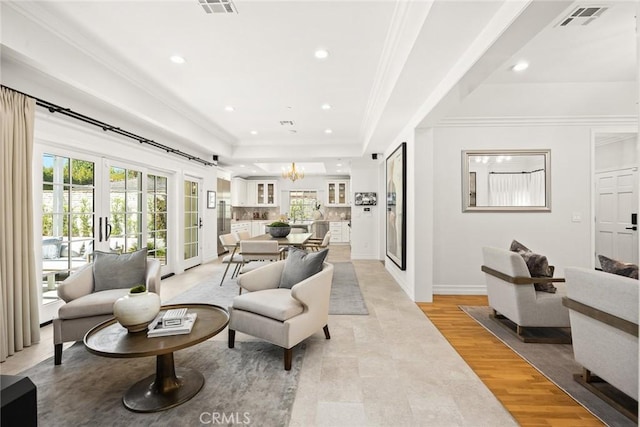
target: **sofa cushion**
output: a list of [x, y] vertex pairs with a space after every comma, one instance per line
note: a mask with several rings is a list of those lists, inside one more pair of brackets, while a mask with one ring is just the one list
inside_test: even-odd
[[61, 306], [58, 312], [58, 317], [62, 319], [71, 319], [113, 314], [113, 306], [116, 300], [128, 294], [129, 290], [127, 287], [126, 289], [114, 289], [97, 292], [92, 293], [73, 300]]
[[[516, 240], [513, 240], [510, 247], [510, 250], [521, 255], [525, 261], [531, 277], [553, 277], [553, 268], [549, 266], [546, 256], [532, 252], [531, 250]], [[551, 283], [534, 283], [535, 290], [538, 291], [553, 293], [557, 291], [556, 287]]]
[[291, 288], [296, 284], [321, 271], [323, 267], [323, 263], [328, 253], [328, 248], [317, 252], [308, 252], [304, 250], [293, 247], [291, 247], [289, 251], [281, 277], [279, 288]]
[[279, 288], [275, 289], [270, 289], [243, 294], [235, 297], [232, 304], [233, 309], [246, 311], [254, 313], [280, 321], [285, 321], [302, 313], [304, 309], [303, 305], [291, 296], [291, 290], [284, 288]]
[[598, 258], [603, 271], [609, 273], [615, 274], [636, 279], [638, 279], [638, 265], [630, 263], [626, 263], [612, 259], [602, 255], [598, 255]]
[[121, 254], [107, 252], [95, 251], [94, 256], [93, 270], [94, 278], [94, 292], [112, 289], [130, 288], [136, 285], [145, 284], [145, 278], [147, 251], [146, 248], [138, 251]]

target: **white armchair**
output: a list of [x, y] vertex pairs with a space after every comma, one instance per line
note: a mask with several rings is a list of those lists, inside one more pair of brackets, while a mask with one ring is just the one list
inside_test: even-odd
[[[53, 319], [54, 343], [54, 365], [60, 365], [62, 360], [63, 343], [82, 340], [84, 336], [90, 329], [103, 321], [113, 317], [113, 306], [116, 300], [129, 293], [130, 288], [102, 290], [94, 293], [94, 285], [93, 264], [87, 264], [63, 281], [57, 288], [58, 296], [66, 303], [58, 310], [58, 316]], [[146, 259], [145, 282], [148, 291], [160, 295], [160, 262], [156, 259]]]
[[[515, 325], [515, 331], [518, 337], [524, 342], [571, 343], [570, 332], [561, 330], [570, 327], [569, 314], [568, 309], [562, 305], [562, 297], [566, 295], [566, 290], [563, 278], [556, 278], [540, 277], [532, 278], [525, 262], [520, 254], [499, 248], [482, 247], [484, 264], [481, 269], [485, 272], [489, 305], [494, 311], [494, 317], [504, 325]], [[535, 290], [534, 283], [553, 282], [557, 288], [557, 293], [548, 293]], [[504, 318], [512, 322], [503, 322]], [[543, 330], [539, 328], [548, 328]]]
[[[583, 367], [583, 372], [574, 374], [575, 380], [637, 422], [638, 377], [639, 367], [638, 321], [639, 315], [639, 280], [600, 271], [575, 267], [569, 267], [565, 269], [567, 284], [567, 296], [563, 302], [569, 308], [573, 340], [574, 359]], [[601, 387], [603, 380], [635, 400], [630, 402], [618, 393], [610, 393], [610, 388]]]
[[326, 339], [330, 339], [328, 324], [328, 313], [333, 271], [333, 264], [324, 263], [320, 272], [294, 285], [291, 289], [279, 287], [286, 260], [271, 263], [265, 266], [242, 275], [238, 279], [238, 283], [245, 292], [235, 297], [229, 309], [230, 318], [228, 346], [233, 349], [235, 342], [235, 332], [239, 331], [257, 337], [284, 348], [284, 370], [291, 370], [292, 348], [311, 335], [323, 328]]

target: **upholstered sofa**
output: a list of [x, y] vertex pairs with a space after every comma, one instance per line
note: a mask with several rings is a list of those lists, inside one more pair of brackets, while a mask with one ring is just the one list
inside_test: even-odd
[[[61, 364], [62, 358], [63, 343], [82, 340], [87, 331], [101, 322], [113, 317], [113, 306], [116, 300], [123, 296], [128, 294], [130, 288], [111, 289], [95, 292], [93, 264], [87, 264], [70, 276], [59, 285], [57, 291], [59, 297], [66, 302], [59, 309], [57, 317], [53, 319], [54, 344], [55, 355], [54, 360], [55, 365]], [[159, 259], [146, 259], [145, 282], [148, 291], [160, 294], [160, 288], [161, 280]]]
[[[598, 394], [598, 390], [590, 385], [593, 381], [603, 380], [637, 401], [638, 397], [638, 356], [639, 280], [595, 270], [573, 267], [567, 267], [565, 271], [567, 295], [563, 303], [569, 308], [573, 342], [574, 359], [584, 368], [582, 373], [574, 376], [576, 380]], [[607, 396], [600, 396], [607, 400]]]
[[[513, 322], [518, 337], [525, 342], [535, 342], [566, 343], [571, 341], [570, 335], [558, 328], [568, 329], [570, 325], [568, 309], [562, 305], [562, 298], [565, 294], [564, 278], [531, 277], [529, 270], [522, 256], [515, 252], [505, 249], [490, 247], [482, 247], [484, 264], [481, 269], [485, 273], [489, 305], [494, 311], [494, 317], [499, 319], [503, 317]], [[557, 289], [556, 293], [536, 291], [534, 284], [539, 282], [553, 282]], [[555, 330], [548, 329], [539, 334], [541, 328], [554, 328]]]

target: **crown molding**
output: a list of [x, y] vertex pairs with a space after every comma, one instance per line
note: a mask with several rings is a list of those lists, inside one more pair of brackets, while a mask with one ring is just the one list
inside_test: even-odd
[[372, 87], [360, 129], [359, 138], [363, 143], [363, 148], [367, 146], [369, 141], [372, 136], [399, 77], [434, 2], [409, 2], [401, 0], [396, 0], [396, 5], [393, 13]]
[[[52, 9], [52, 5], [45, 2], [32, 2], [8, 1], [3, 3], [3, 7], [8, 7], [62, 41], [113, 74], [117, 78], [122, 80], [138, 88], [148, 95], [154, 102], [158, 102], [212, 135], [220, 141], [231, 146], [235, 145], [237, 141], [235, 137], [175, 96], [167, 92], [163, 86], [149, 78], [134, 64], [121, 57], [107, 46], [103, 42], [80, 31], [66, 18]], [[77, 87], [80, 91], [87, 92], [81, 88]]]
[[612, 115], [608, 116], [515, 116], [509, 117], [505, 116], [495, 117], [452, 117], [443, 119], [437, 123], [435, 127], [491, 127], [499, 126], [503, 127], [512, 126], [606, 126], [637, 125], [638, 121], [638, 117], [633, 115]]

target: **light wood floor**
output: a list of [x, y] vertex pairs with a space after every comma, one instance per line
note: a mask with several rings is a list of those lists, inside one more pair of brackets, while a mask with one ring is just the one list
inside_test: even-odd
[[458, 308], [458, 305], [488, 305], [486, 296], [435, 295], [433, 303], [418, 303], [421, 309], [492, 392], [522, 426], [601, 426], [601, 422], [494, 336]]

